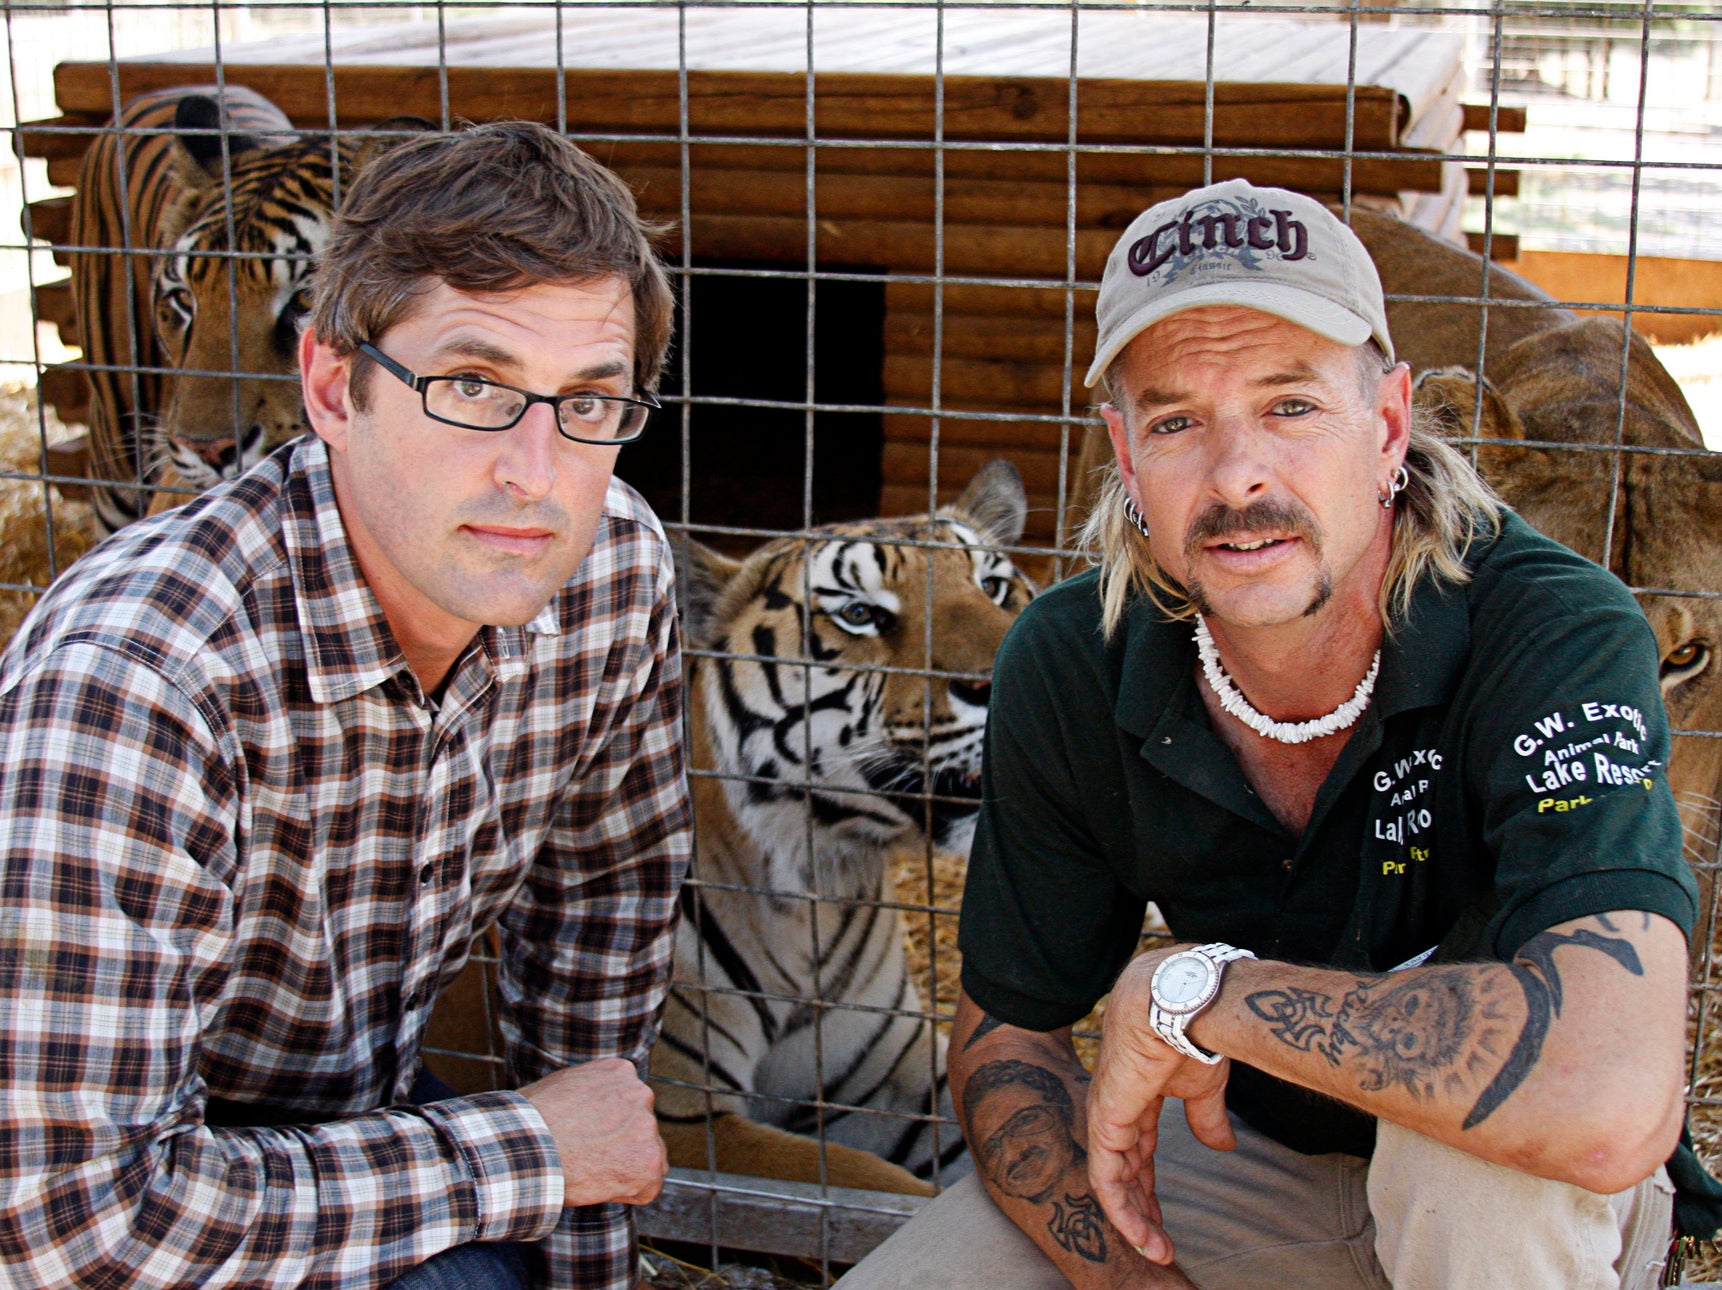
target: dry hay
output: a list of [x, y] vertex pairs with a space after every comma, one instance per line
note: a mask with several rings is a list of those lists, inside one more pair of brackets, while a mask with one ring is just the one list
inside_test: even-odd
[[966, 870], [966, 858], [944, 852], [906, 849], [894, 856], [888, 872], [895, 889], [894, 899], [901, 904], [909, 975], [921, 996], [923, 1005], [940, 1016], [939, 1027], [946, 1034], [957, 1002], [961, 959], [956, 945], [957, 921]]
[[[93, 513], [87, 503], [66, 501], [53, 485], [46, 485], [37, 478], [11, 478], [6, 476], [40, 476], [43, 435], [52, 444], [70, 436], [50, 407], [39, 416], [35, 388], [18, 383], [0, 384], [0, 582], [41, 588], [92, 545]], [[0, 647], [9, 641], [38, 597], [30, 591], [0, 589]], [[51, 532], [46, 515], [51, 509], [53, 521]]]
[[[937, 1014], [940, 1031], [948, 1035], [959, 992], [961, 960], [957, 944], [958, 916], [966, 871], [966, 858], [942, 852], [907, 851], [897, 854], [890, 867], [896, 901], [904, 907], [902, 913], [910, 978], [921, 994], [924, 1005]], [[1092, 1069], [1107, 1000], [1103, 998], [1089, 1015], [1074, 1026], [1074, 1040], [1079, 1057]], [[1168, 937], [1157, 911], [1151, 904], [1139, 950], [1165, 943]]]
[[[1710, 952], [1694, 971], [1694, 987], [1688, 1009], [1688, 1050], [1692, 1057], [1692, 1082], [1690, 1088], [1689, 1126], [1699, 1158], [1712, 1172], [1722, 1177], [1722, 976], [1716, 968], [1722, 961], [1722, 926], [1712, 932]], [[1722, 1282], [1722, 1248], [1707, 1242], [1692, 1253], [1685, 1268], [1685, 1277], [1692, 1282]], [[1705, 930], [1702, 915], [1699, 936]]]
[[[1688, 1123], [1699, 1158], [1714, 1173], [1722, 1174], [1722, 1105], [1705, 1103], [1722, 1103], [1722, 994], [1717, 993], [1722, 986], [1722, 919], [1716, 904], [1722, 888], [1717, 879], [1722, 860], [1715, 815], [1710, 815], [1685, 833], [1685, 855], [1698, 880], [1700, 895], [1709, 899], [1708, 909], [1701, 905], [1693, 939], [1692, 989], [1689, 996], [1687, 1037], [1690, 1071]], [[1722, 1251], [1708, 1244], [1693, 1253], [1685, 1271], [1689, 1280], [1707, 1282], [1722, 1280]], [[1717, 357], [1722, 358], [1722, 336], [1715, 337]]]

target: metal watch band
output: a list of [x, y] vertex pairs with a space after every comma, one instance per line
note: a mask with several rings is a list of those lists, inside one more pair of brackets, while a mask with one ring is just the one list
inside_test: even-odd
[[1207, 1052], [1193, 1043], [1185, 1033], [1187, 1025], [1208, 1006], [1217, 995], [1219, 982], [1224, 972], [1225, 965], [1235, 960], [1257, 957], [1251, 952], [1218, 941], [1184, 950], [1179, 954], [1196, 954], [1208, 960], [1215, 970], [1214, 994], [1193, 1012], [1167, 1013], [1151, 995], [1150, 1025], [1169, 1046], [1186, 1056], [1208, 1065], [1216, 1064], [1222, 1059], [1221, 1055]]

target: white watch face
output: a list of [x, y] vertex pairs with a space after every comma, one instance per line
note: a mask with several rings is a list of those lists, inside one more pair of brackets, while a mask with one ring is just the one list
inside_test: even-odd
[[1203, 956], [1192, 954], [1181, 954], [1165, 962], [1158, 971], [1152, 987], [1161, 1007], [1173, 1011], [1181, 1011], [1198, 1003], [1211, 987], [1217, 971], [1213, 964]]

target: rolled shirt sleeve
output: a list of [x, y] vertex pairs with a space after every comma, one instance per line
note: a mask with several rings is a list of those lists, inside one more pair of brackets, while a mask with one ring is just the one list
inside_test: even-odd
[[1614, 603], [1585, 605], [1579, 612], [1551, 613], [1498, 659], [1478, 694], [1467, 754], [1471, 791], [1480, 802], [1482, 842], [1496, 859], [1495, 890], [1486, 940], [1493, 955], [1507, 960], [1529, 938], [1561, 921], [1621, 909], [1640, 909], [1664, 915], [1690, 935], [1696, 911], [1696, 886], [1682, 861], [1682, 828], [1669, 785], [1670, 732], [1657, 684], [1659, 658], [1653, 633], [1623, 589]]

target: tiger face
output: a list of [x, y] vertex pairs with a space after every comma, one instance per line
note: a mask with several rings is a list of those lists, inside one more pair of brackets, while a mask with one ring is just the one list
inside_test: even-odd
[[241, 473], [272, 448], [307, 429], [295, 379], [297, 330], [308, 306], [306, 283], [312, 259], [326, 241], [331, 193], [327, 149], [295, 145], [244, 152], [231, 160], [234, 202], [225, 201], [220, 184], [194, 188], [176, 213], [185, 228], [169, 241], [153, 275], [154, 320], [169, 365], [180, 370], [156, 436], [154, 456], [172, 465], [186, 485], [201, 489]]
[[965, 852], [974, 833], [992, 659], [1010, 624], [1034, 594], [1034, 586], [997, 547], [1019, 541], [1026, 509], [1020, 478], [1007, 462], [985, 467], [957, 502], [931, 516], [830, 525], [768, 544], [739, 565], [699, 548], [682, 584], [691, 646], [713, 654], [696, 657], [692, 671], [697, 768], [720, 774], [729, 814], [771, 863], [770, 883], [778, 890], [815, 890], [829, 896], [868, 895], [885, 849], [923, 839], [942, 849]]
[[[242, 473], [276, 446], [308, 430], [297, 382], [297, 345], [301, 324], [309, 308], [309, 279], [315, 258], [327, 242], [335, 189], [329, 141], [313, 138], [231, 143], [225, 162], [214, 139], [199, 156], [186, 149], [178, 167], [183, 192], [163, 217], [152, 281], [154, 321], [169, 366], [178, 369], [166, 407], [145, 448], [150, 466], [170, 466], [185, 486], [200, 490]], [[397, 130], [429, 128], [415, 119], [386, 122], [379, 133], [342, 138], [334, 151], [344, 189]]]

